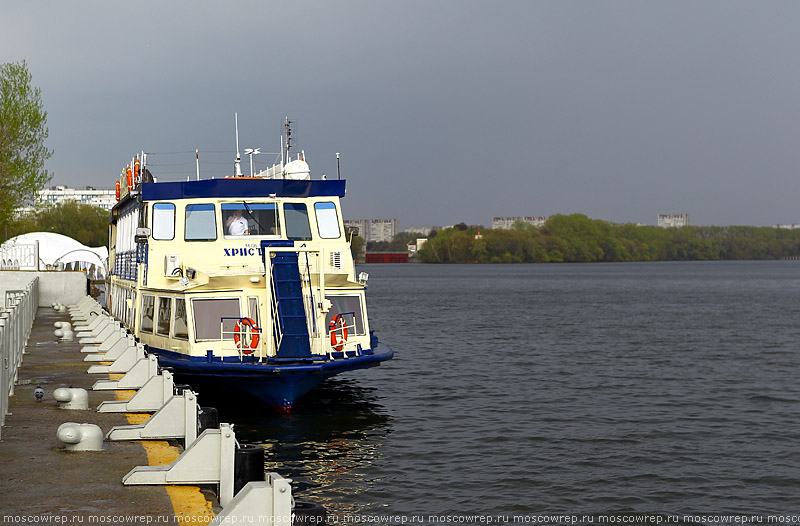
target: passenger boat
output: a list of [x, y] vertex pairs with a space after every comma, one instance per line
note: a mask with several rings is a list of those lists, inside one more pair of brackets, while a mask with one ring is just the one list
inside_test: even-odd
[[180, 182], [158, 182], [147, 166], [145, 152], [135, 156], [117, 181], [117, 202], [110, 214], [109, 274], [106, 283], [107, 309], [158, 357], [160, 366], [172, 368], [177, 379], [207, 393], [247, 395], [288, 413], [296, 400], [322, 381], [338, 373], [376, 366], [393, 357], [393, 350], [379, 341], [370, 328], [365, 301], [366, 273], [357, 277], [349, 240], [342, 221], [340, 201], [345, 195], [345, 180], [312, 180], [304, 154], [290, 160], [288, 148], [283, 146], [279, 163], [250, 177], [242, 177], [238, 151], [231, 178], [200, 179]]

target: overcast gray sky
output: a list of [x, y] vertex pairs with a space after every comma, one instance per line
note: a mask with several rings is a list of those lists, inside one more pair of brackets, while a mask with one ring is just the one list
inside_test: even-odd
[[[140, 149], [150, 153], [151, 169], [160, 180], [181, 180], [194, 171], [194, 148], [200, 148], [203, 174], [222, 176], [232, 172], [235, 112], [239, 112], [240, 146], [278, 152], [282, 118], [289, 116], [314, 174], [336, 175], [336, 151], [349, 187], [343, 204], [346, 218], [399, 218], [401, 228], [465, 223], [489, 225], [493, 216], [581, 213], [609, 221], [655, 224], [658, 213], [689, 213], [693, 224], [769, 225], [800, 222], [800, 147], [800, 2], [656, 1], [417, 0], [389, 1], [140, 1], [136, 2], [3, 0], [0, 4], [0, 62], [26, 60], [48, 113], [53, 184], [110, 188], [126, 162]], [[254, 160], [262, 168], [275, 157], [263, 154]]]

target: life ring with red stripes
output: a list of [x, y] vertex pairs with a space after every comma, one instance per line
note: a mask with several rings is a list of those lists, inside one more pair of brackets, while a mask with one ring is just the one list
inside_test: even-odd
[[341, 351], [348, 338], [348, 331], [345, 319], [340, 313], [330, 321], [329, 329], [331, 338], [331, 345], [335, 351]]
[[[259, 344], [259, 329], [251, 318], [240, 318], [237, 322], [234, 329], [234, 340], [237, 347], [241, 348], [244, 354], [252, 354]], [[249, 331], [244, 327], [249, 327], [251, 336], [249, 345], [241, 344], [243, 340], [243, 334]]]

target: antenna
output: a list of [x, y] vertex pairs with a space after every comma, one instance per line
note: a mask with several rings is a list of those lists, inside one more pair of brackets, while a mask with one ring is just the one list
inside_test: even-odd
[[286, 116], [284, 125], [286, 141], [285, 142], [285, 150], [287, 162], [290, 160], [289, 150], [293, 146], [291, 136], [292, 135], [291, 126], [293, 122], [289, 120]]
[[242, 173], [240, 163], [239, 143], [238, 130], [238, 113], [235, 113], [235, 126], [236, 144], [236, 148], [237, 154], [235, 164], [235, 170], [234, 177], [242, 177]]
[[341, 179], [340, 167], [339, 158], [340, 155], [338, 151], [336, 154], [337, 166], [337, 176], [338, 180], [342, 180]]
[[245, 150], [245, 154], [249, 155], [250, 159], [250, 177], [253, 177], [254, 173], [253, 166], [253, 155], [257, 155], [261, 153], [259, 148], [246, 148]]

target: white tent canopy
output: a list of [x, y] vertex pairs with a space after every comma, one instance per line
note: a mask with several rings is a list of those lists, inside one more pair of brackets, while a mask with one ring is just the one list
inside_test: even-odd
[[43, 269], [48, 266], [55, 269], [59, 263], [70, 264], [75, 268], [87, 269], [93, 264], [99, 276], [104, 276], [106, 272], [106, 263], [108, 256], [108, 249], [104, 247], [88, 247], [69, 237], [60, 234], [48, 232], [36, 232], [19, 235], [6, 241], [0, 248], [0, 256], [5, 262], [12, 261], [17, 261], [17, 268], [27, 270], [35, 269], [35, 262], [25, 258], [23, 254], [23, 247], [30, 247], [38, 243], [39, 268]]

